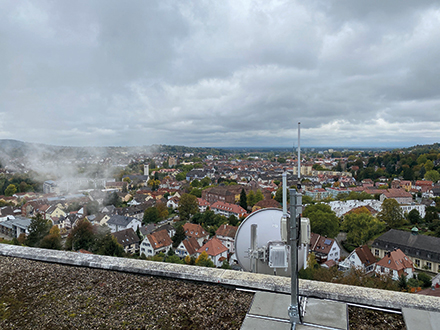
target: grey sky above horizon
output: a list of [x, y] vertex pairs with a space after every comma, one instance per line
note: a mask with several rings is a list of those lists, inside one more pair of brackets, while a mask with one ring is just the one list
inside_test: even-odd
[[115, 1], [111, 0], [77, 1], [0, 1], [0, 138], [59, 145], [86, 146], [133, 146], [157, 144], [196, 146], [291, 146], [297, 143], [297, 123], [301, 121], [301, 145], [339, 147], [408, 147], [413, 145], [440, 142], [440, 3], [436, 1], [336, 1], [332, 0], [288, 1]]

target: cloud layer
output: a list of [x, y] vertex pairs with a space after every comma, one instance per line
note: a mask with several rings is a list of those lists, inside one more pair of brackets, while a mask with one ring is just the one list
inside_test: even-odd
[[291, 146], [296, 139], [297, 121], [302, 123], [302, 146], [404, 146], [437, 142], [440, 131], [440, 42], [440, 5], [434, 1], [401, 1], [397, 4], [380, 1], [201, 1], [56, 1], [0, 2], [0, 137], [59, 145], [133, 145], [172, 144], [196, 146]]

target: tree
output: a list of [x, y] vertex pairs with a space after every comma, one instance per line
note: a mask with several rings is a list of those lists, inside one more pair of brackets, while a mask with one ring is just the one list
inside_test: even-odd
[[261, 190], [258, 189], [255, 195], [255, 203], [257, 203], [262, 200], [264, 200], [264, 196], [261, 191]]
[[158, 202], [156, 207], [158, 211], [158, 215], [160, 219], [165, 219], [167, 218], [169, 214], [168, 209], [164, 203], [160, 202]]
[[247, 204], [251, 207], [253, 207], [256, 202], [255, 197], [255, 193], [251, 190], [247, 195]]
[[194, 196], [190, 194], [183, 194], [180, 199], [178, 207], [179, 215], [181, 220], [188, 220], [194, 215], [199, 212], [199, 206], [198, 202], [197, 197]]
[[432, 283], [431, 277], [428, 275], [424, 273], [420, 273], [417, 275], [417, 279], [421, 282], [423, 287], [431, 287]]
[[160, 220], [159, 216], [159, 212], [157, 207], [149, 207], [151, 208], [147, 208], [144, 212], [143, 221], [144, 224], [152, 223], [156, 223]]
[[338, 234], [339, 230], [339, 220], [336, 215], [328, 204], [318, 203], [320, 204], [307, 205], [304, 211], [303, 216], [310, 219], [311, 229], [312, 232], [323, 236], [334, 237]]
[[418, 210], [417, 209], [413, 209], [408, 213], [407, 218], [410, 222], [412, 224], [416, 224], [420, 223], [422, 219]]
[[247, 210], [247, 198], [246, 193], [244, 189], [242, 189], [240, 195], [240, 200], [239, 205], [245, 210]]
[[208, 177], [204, 177], [200, 182], [202, 186], [202, 187], [206, 187], [210, 185], [211, 185], [211, 179]]
[[440, 175], [438, 171], [434, 170], [428, 170], [424, 176], [425, 180], [428, 180], [433, 182], [434, 183], [435, 183], [440, 179]]
[[172, 238], [173, 244], [173, 248], [177, 248], [181, 242], [186, 238], [185, 233], [182, 225], [180, 225], [176, 228], [176, 232], [175, 234]]
[[208, 267], [215, 267], [214, 263], [213, 262], [209, 257], [206, 251], [203, 251], [197, 259], [196, 258], [195, 265], [199, 266]]
[[371, 238], [385, 230], [385, 224], [375, 218], [369, 214], [365, 213], [360, 213], [358, 214], [352, 213], [345, 216], [343, 224], [341, 229], [347, 232], [347, 241], [349, 245], [355, 246], [359, 246], [367, 243]]
[[11, 196], [15, 194], [17, 190], [17, 187], [13, 184], [9, 184], [5, 190], [4, 192], [6, 196]]
[[123, 246], [118, 243], [116, 238], [108, 231], [101, 239], [97, 240], [97, 244], [98, 248], [97, 253], [101, 255], [104, 255], [118, 257], [122, 257], [124, 254], [124, 250]]
[[400, 277], [399, 276], [398, 285], [401, 290], [407, 290], [408, 287], [406, 278], [405, 274], [402, 273]]
[[398, 202], [394, 199], [388, 198], [383, 201], [382, 206], [382, 210], [378, 213], [377, 218], [387, 224], [388, 228], [398, 228], [404, 225], [406, 221], [403, 215], [403, 213]]
[[93, 248], [95, 241], [95, 235], [93, 231], [93, 227], [91, 223], [85, 219], [81, 219], [83, 220], [79, 220], [70, 233], [66, 241], [66, 248], [70, 250], [79, 251], [77, 250], [84, 249], [89, 251]]
[[40, 242], [44, 237], [48, 235], [52, 225], [50, 220], [45, 220], [39, 212], [35, 217], [32, 218], [29, 227], [29, 235], [27, 236], [25, 244], [32, 247], [37, 246], [39, 246]]
[[118, 206], [119, 204], [119, 197], [116, 192], [112, 192], [112, 193], [107, 195], [104, 199], [103, 204], [106, 205], [111, 205]]
[[49, 234], [47, 235], [41, 240], [40, 245], [41, 248], [53, 249], [57, 250], [61, 250], [62, 247], [61, 240], [60, 230], [59, 230], [58, 226], [53, 226], [50, 230]]
[[232, 214], [228, 217], [228, 223], [232, 226], [237, 226], [238, 222], [238, 220], [236, 216]]

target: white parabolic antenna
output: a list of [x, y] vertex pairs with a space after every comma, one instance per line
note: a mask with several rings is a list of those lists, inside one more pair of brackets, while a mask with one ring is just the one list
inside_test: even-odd
[[[269, 266], [269, 254], [263, 251], [268, 251], [268, 245], [275, 245], [282, 242], [281, 229], [281, 223], [283, 216], [283, 210], [276, 208], [265, 208], [252, 213], [242, 222], [237, 231], [235, 239], [235, 250], [237, 259], [241, 267], [246, 271], [252, 271], [253, 266], [252, 264], [253, 260], [250, 256], [250, 251], [252, 247], [251, 237], [252, 225], [257, 225], [256, 240], [256, 248], [261, 251], [259, 258], [254, 259], [256, 263], [257, 272], [260, 273], [274, 275], [274, 268]], [[285, 268], [277, 268], [276, 271], [278, 275], [290, 276], [290, 265]]]

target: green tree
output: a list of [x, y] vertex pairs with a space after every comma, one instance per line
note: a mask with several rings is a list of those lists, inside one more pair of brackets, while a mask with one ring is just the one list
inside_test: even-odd
[[177, 248], [181, 242], [186, 238], [185, 233], [182, 225], [180, 225], [176, 228], [176, 232], [175, 234], [172, 238], [173, 244], [173, 248]]
[[251, 207], [253, 207], [256, 202], [255, 195], [255, 193], [251, 190], [247, 195], [247, 204]]
[[160, 221], [159, 212], [157, 207], [152, 207], [148, 208], [144, 211], [143, 222], [145, 224], [152, 223], [156, 223]]
[[355, 246], [359, 246], [367, 243], [371, 238], [385, 230], [385, 224], [369, 214], [365, 213], [356, 214], [352, 213], [345, 216], [341, 229], [347, 233], [347, 241], [349, 245]]
[[405, 274], [402, 273], [400, 277], [399, 276], [398, 285], [401, 290], [407, 290], [408, 287], [406, 278]]
[[424, 166], [426, 170], [426, 171], [430, 171], [433, 170], [434, 166], [434, 164], [432, 160], [427, 160], [427, 161]]
[[202, 187], [206, 187], [210, 185], [211, 185], [211, 179], [208, 177], [204, 177], [200, 182], [202, 186]]
[[398, 228], [404, 225], [406, 221], [403, 215], [403, 213], [398, 202], [394, 199], [388, 198], [383, 201], [382, 206], [382, 210], [378, 213], [377, 218], [387, 224], [388, 228]]
[[7, 196], [11, 196], [15, 194], [17, 190], [17, 187], [13, 184], [9, 184], [5, 190], [4, 193]]
[[49, 234], [52, 224], [50, 220], [45, 220], [39, 212], [35, 217], [32, 218], [29, 227], [29, 234], [26, 239], [25, 244], [32, 247], [36, 246], [38, 247], [42, 239]]
[[317, 234], [330, 237], [334, 237], [338, 234], [339, 230], [339, 220], [336, 215], [328, 204], [318, 203], [319, 204], [307, 205], [304, 211], [303, 216], [309, 218], [311, 226], [311, 231]]
[[417, 275], [417, 279], [421, 282], [423, 287], [431, 287], [432, 283], [431, 277], [428, 275], [424, 273], [420, 273]]
[[191, 217], [199, 212], [199, 206], [198, 202], [197, 197], [194, 196], [190, 194], [183, 194], [180, 199], [178, 207], [179, 215], [181, 220], [189, 220]]
[[70, 250], [79, 251], [77, 250], [84, 249], [90, 251], [94, 247], [95, 239], [95, 235], [93, 231], [93, 227], [91, 223], [86, 219], [78, 220], [78, 221], [68, 236], [66, 242], [66, 248]]
[[242, 189], [240, 195], [240, 200], [239, 204], [243, 209], [247, 210], [247, 197], [244, 189]]
[[97, 241], [97, 246], [99, 246], [97, 253], [101, 255], [104, 255], [117, 257], [121, 257], [124, 255], [124, 251], [123, 246], [119, 244], [114, 236], [112, 236], [110, 232], [107, 232], [101, 239]]
[[238, 218], [235, 215], [231, 214], [228, 218], [228, 223], [232, 226], [237, 226], [238, 222]]
[[412, 224], [416, 224], [420, 223], [422, 219], [418, 210], [417, 209], [413, 209], [408, 213], [407, 218], [410, 222]]
[[440, 179], [440, 175], [438, 171], [434, 170], [430, 170], [426, 172], [424, 176], [425, 180], [428, 180], [433, 182], [434, 183], [438, 183], [436, 182]]
[[223, 269], [231, 269], [231, 267], [228, 261], [229, 260], [224, 260], [221, 267]]
[[58, 227], [59, 226], [53, 226], [50, 230], [49, 234], [47, 235], [41, 240], [40, 245], [41, 248], [53, 249], [57, 250], [61, 250], [62, 248], [60, 231]]
[[258, 189], [255, 195], [255, 204], [262, 200], [264, 200], [264, 196], [261, 191], [261, 190]]
[[215, 267], [215, 266], [212, 260], [211, 260], [206, 252], [207, 251], [203, 251], [197, 259], [196, 258], [195, 265], [199, 266], [208, 267]]

